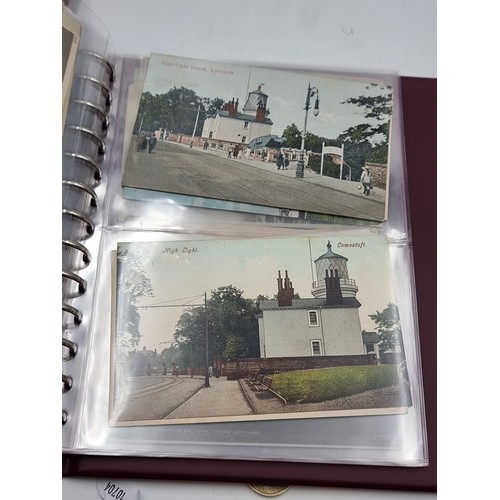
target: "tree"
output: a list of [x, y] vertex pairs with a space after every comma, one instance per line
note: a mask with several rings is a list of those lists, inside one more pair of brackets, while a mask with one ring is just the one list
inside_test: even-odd
[[352, 127], [345, 132], [353, 143], [368, 141], [373, 149], [367, 155], [365, 161], [371, 161], [381, 163], [387, 163], [388, 159], [388, 144], [390, 123], [392, 112], [392, 95], [387, 88], [381, 91], [387, 90], [387, 92], [379, 94], [375, 96], [360, 96], [348, 99], [341, 104], [352, 104], [363, 109], [363, 114], [365, 118], [369, 119], [369, 123], [362, 124], [355, 127]]
[[390, 351], [395, 352], [398, 347], [404, 352], [398, 307], [394, 303], [389, 303], [387, 307], [382, 312], [376, 311], [376, 313], [368, 316], [377, 324], [376, 329], [380, 340], [379, 345], [380, 352], [385, 352]]
[[192, 134], [195, 126], [198, 113], [198, 105], [200, 110], [196, 131], [196, 135], [201, 135], [204, 121], [207, 115], [213, 114], [225, 104], [221, 98], [210, 98], [198, 96], [194, 90], [183, 87], [174, 87], [166, 93], [153, 95], [149, 91], [142, 94], [134, 130], [136, 134], [143, 130], [151, 132], [160, 128], [165, 128], [175, 133]]
[[154, 297], [150, 279], [146, 275], [140, 259], [126, 248], [119, 248], [117, 254], [117, 285], [120, 292], [117, 296], [117, 306], [116, 310], [117, 326], [116, 336], [117, 344], [122, 348], [138, 346], [141, 337], [139, 328], [140, 322], [140, 315], [138, 311], [138, 306], [139, 300], [143, 297]]
[[208, 313], [208, 349], [209, 359], [220, 356], [226, 359], [234, 358], [255, 357], [260, 355], [258, 329], [256, 315], [259, 311], [255, 301], [243, 297], [242, 291], [231, 285], [227, 285], [212, 291], [206, 307], [201, 306], [193, 307], [183, 313], [176, 326], [174, 337], [179, 346], [181, 359], [183, 366], [189, 366], [192, 358], [194, 365], [205, 364], [206, 319]]
[[287, 146], [291, 148], [300, 149], [301, 145], [301, 132], [295, 124], [294, 122], [292, 125], [288, 125], [283, 132], [282, 137], [286, 139]]

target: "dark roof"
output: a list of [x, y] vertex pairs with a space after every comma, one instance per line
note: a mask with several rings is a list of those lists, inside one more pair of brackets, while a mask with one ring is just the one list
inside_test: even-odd
[[360, 302], [355, 298], [344, 298], [344, 304], [326, 305], [326, 299], [306, 298], [308, 299], [292, 299], [292, 306], [285, 306], [279, 307], [277, 299], [263, 300], [258, 307], [262, 310], [273, 310], [310, 309], [326, 309], [349, 308], [357, 308], [361, 306]]
[[[235, 116], [230, 116], [228, 111], [220, 110], [219, 109], [218, 113], [220, 116], [225, 117], [236, 119], [244, 121], [255, 122], [257, 121], [255, 116], [247, 114], [239, 113]], [[265, 118], [264, 122], [260, 122], [267, 124], [272, 125], [273, 123], [271, 119], [267, 118]]]
[[339, 258], [343, 259], [347, 261], [348, 260], [346, 257], [342, 256], [331, 251], [331, 245], [330, 241], [328, 241], [327, 248], [328, 249], [326, 253], [317, 258], [315, 261], [316, 262], [323, 259], [332, 258]]
[[248, 145], [251, 150], [259, 148], [267, 148], [278, 149], [284, 146], [286, 142], [285, 138], [275, 135], [266, 135], [264, 136], [260, 136], [256, 138], [252, 139]]

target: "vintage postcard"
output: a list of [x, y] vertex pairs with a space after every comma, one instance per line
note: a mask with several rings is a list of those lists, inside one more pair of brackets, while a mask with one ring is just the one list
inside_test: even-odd
[[64, 129], [66, 119], [73, 76], [81, 34], [81, 24], [63, 4], [62, 17], [62, 128]]
[[111, 425], [121, 426], [180, 424], [184, 423], [308, 418], [342, 416], [396, 414], [406, 412], [411, 402], [397, 301], [393, 289], [388, 243], [384, 236], [332, 237], [144, 242], [119, 243], [115, 255], [112, 339]]
[[123, 193], [126, 198], [173, 202], [179, 204], [298, 218], [342, 218], [381, 222], [386, 220], [390, 165], [391, 123], [393, 112], [393, 89], [381, 79], [373, 80], [252, 67], [152, 54], [149, 61], [129, 149], [125, 151], [122, 181]]

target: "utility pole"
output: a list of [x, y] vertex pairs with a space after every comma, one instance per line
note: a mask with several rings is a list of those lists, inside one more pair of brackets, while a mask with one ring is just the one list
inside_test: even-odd
[[208, 339], [208, 314], [207, 299], [207, 295], [205, 291], [205, 348], [206, 353], [205, 351], [206, 356], [205, 357], [205, 387], [210, 387], [209, 376], [209, 351], [208, 346], [209, 348]]

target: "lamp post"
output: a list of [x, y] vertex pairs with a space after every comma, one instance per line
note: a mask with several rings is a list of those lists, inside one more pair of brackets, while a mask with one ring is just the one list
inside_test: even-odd
[[204, 299], [205, 307], [205, 387], [210, 387], [209, 376], [209, 354], [208, 331], [208, 314], [207, 299], [207, 295], [205, 291], [205, 301]]
[[200, 112], [201, 106], [201, 102], [199, 102], [198, 105], [196, 118], [194, 127], [190, 144], [190, 148], [194, 147], [193, 146], [194, 138], [198, 123], [199, 119]]
[[316, 96], [313, 112], [314, 116], [317, 116], [319, 113], [319, 90], [315, 87], [311, 87], [309, 82], [305, 105], [305, 114], [304, 125], [302, 133], [301, 148], [299, 159], [297, 162], [296, 174], [296, 178], [304, 178], [304, 161], [305, 139], [307, 130], [307, 126], [308, 112], [310, 108], [310, 102], [312, 97]]

